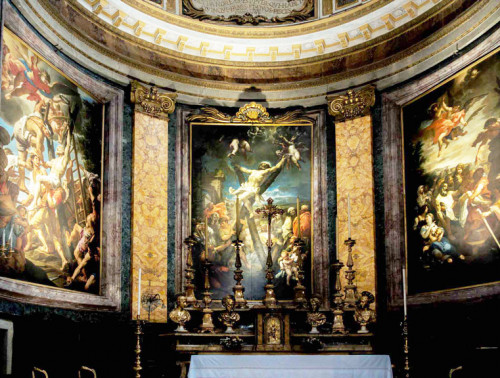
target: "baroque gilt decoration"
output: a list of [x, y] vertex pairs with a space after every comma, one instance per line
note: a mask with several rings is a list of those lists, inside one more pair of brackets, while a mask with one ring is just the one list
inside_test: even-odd
[[369, 114], [371, 108], [375, 102], [374, 86], [367, 86], [358, 91], [348, 90], [345, 95], [327, 96], [329, 114], [335, 117], [336, 121], [342, 121], [346, 119], [352, 119]]
[[261, 23], [284, 23], [288, 22], [292, 23], [304, 21], [314, 16], [314, 0], [304, 0], [302, 7], [296, 10], [292, 10], [287, 16], [276, 16], [270, 17], [262, 15], [256, 15], [248, 13], [241, 15], [234, 14], [227, 17], [223, 15], [212, 15], [205, 13], [205, 9], [199, 9], [193, 4], [191, 0], [183, 0], [183, 14], [190, 17], [201, 21], [226, 22], [233, 22], [239, 25], [243, 25], [248, 24], [257, 25]]
[[136, 81], [132, 81], [131, 98], [132, 103], [139, 105], [142, 111], [153, 116], [168, 119], [168, 114], [171, 114], [175, 108], [175, 100], [178, 94], [172, 93], [159, 92], [157, 87], [153, 86], [147, 88]]
[[192, 114], [186, 119], [189, 121], [209, 122], [232, 123], [256, 123], [275, 124], [280, 123], [293, 124], [297, 124], [313, 120], [308, 117], [304, 116], [302, 110], [296, 110], [288, 112], [283, 115], [274, 117], [270, 116], [265, 107], [254, 102], [252, 102], [241, 107], [234, 117], [226, 114], [225, 114], [214, 108], [208, 107], [201, 108], [203, 114]]

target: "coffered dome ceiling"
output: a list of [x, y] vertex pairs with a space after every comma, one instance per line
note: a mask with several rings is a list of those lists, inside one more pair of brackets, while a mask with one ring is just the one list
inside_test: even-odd
[[[370, 0], [328, 0], [267, 0], [257, 1], [237, 0], [11, 0], [20, 12], [49, 40], [66, 54], [90, 69], [112, 80], [126, 84], [133, 78], [177, 91], [180, 102], [231, 105], [254, 100], [266, 100], [269, 106], [312, 105], [324, 103], [326, 94], [371, 82], [382, 88], [398, 83], [429, 68], [463, 48], [495, 25], [500, 15], [500, 3], [496, 0]], [[247, 5], [251, 12], [245, 15]]]

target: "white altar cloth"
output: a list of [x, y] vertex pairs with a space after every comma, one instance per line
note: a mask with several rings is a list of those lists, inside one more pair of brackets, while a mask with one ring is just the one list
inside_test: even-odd
[[192, 355], [190, 364], [188, 378], [228, 378], [232, 377], [243, 378], [255, 377], [260, 378], [368, 378], [393, 378], [390, 359], [388, 355]]

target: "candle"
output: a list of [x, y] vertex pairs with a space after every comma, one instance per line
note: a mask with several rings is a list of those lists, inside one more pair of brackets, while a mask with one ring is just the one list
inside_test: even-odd
[[339, 257], [339, 242], [340, 238], [339, 231], [340, 233], [339, 226], [338, 216], [337, 215], [335, 219], [335, 223], [336, 243], [336, 259], [340, 258]]
[[3, 230], [3, 236], [2, 243], [3, 241], [3, 246], [5, 246], [5, 227]]
[[347, 204], [348, 206], [348, 239], [352, 238], [351, 237], [351, 214], [350, 199], [350, 195], [348, 194]]
[[297, 198], [297, 232], [298, 238], [301, 238], [300, 218], [300, 203], [298, 195]]
[[236, 200], [236, 205], [235, 203], [236, 209], [236, 239], [239, 240], [240, 232], [240, 211], [239, 198], [237, 195]]
[[11, 229], [9, 235], [10, 244], [12, 247], [12, 245], [13, 239], [12, 241], [13, 235], [13, 225], [11, 225]]
[[205, 220], [205, 254], [204, 259], [207, 259], [208, 257], [208, 215]]
[[406, 269], [404, 268], [402, 269], [403, 291], [403, 297], [404, 313], [405, 318], [407, 315], [407, 304], [406, 285]]
[[142, 272], [141, 268], [139, 268], [138, 283], [138, 289], [137, 308], [137, 316], [140, 317], [141, 307], [141, 288]]

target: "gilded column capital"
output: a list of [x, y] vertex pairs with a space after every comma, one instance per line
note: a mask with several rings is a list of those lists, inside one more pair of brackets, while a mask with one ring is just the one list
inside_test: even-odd
[[159, 91], [157, 87], [153, 86], [147, 88], [136, 81], [132, 81], [131, 96], [131, 101], [139, 107], [139, 110], [152, 116], [168, 119], [168, 115], [172, 113], [175, 109], [175, 101], [177, 94], [170, 92]]
[[369, 85], [357, 91], [349, 90], [344, 95], [327, 96], [329, 114], [335, 117], [336, 121], [342, 121], [347, 119], [351, 119], [370, 114], [370, 108], [375, 104], [375, 97], [374, 86]]

